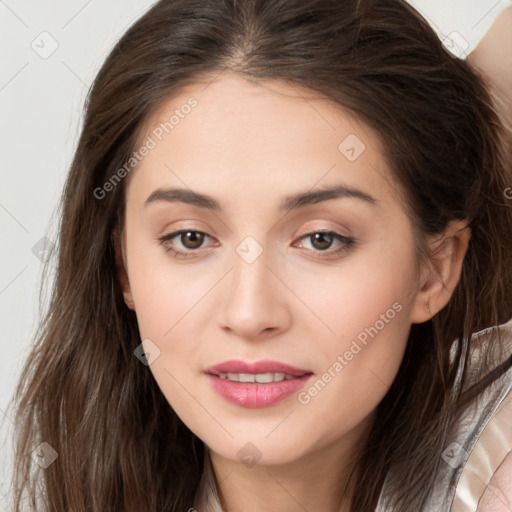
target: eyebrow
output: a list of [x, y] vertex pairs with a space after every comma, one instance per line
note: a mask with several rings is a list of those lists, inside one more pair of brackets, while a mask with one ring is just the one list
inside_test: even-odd
[[[354, 198], [359, 199], [371, 205], [377, 205], [378, 201], [374, 197], [363, 191], [354, 187], [340, 184], [338, 185], [330, 186], [319, 189], [302, 192], [294, 195], [285, 197], [279, 207], [279, 212], [285, 212], [321, 202], [341, 198]], [[145, 202], [144, 206], [160, 201], [169, 202], [180, 202], [198, 207], [220, 212], [222, 209], [219, 202], [212, 197], [189, 189], [177, 188], [159, 188], [152, 192]]]

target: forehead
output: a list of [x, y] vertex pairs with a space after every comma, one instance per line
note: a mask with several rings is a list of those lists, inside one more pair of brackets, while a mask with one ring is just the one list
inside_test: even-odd
[[[344, 131], [349, 130], [377, 150], [381, 150], [377, 135], [351, 111], [317, 92], [290, 81], [277, 80], [257, 82], [232, 73], [224, 73], [219, 77], [205, 79], [183, 87], [174, 92], [155, 109], [144, 125], [142, 131], [144, 137], [159, 129], [164, 138], [172, 132], [175, 140], [179, 140], [179, 133], [185, 131], [189, 125], [193, 125], [196, 136], [212, 143], [227, 142], [258, 142], [284, 144], [305, 136], [317, 144], [328, 134], [336, 132], [336, 137], [342, 137]], [[328, 137], [324, 148], [332, 148], [332, 139]], [[246, 129], [242, 135], [238, 131], [240, 126]], [[295, 147], [295, 151], [300, 151], [300, 147]], [[275, 134], [280, 134], [277, 141]]]
[[311, 90], [290, 82], [276, 80], [253, 82], [234, 74], [226, 73], [213, 79], [199, 81], [182, 88], [160, 104], [144, 124], [139, 141], [139, 147], [147, 143], [153, 147], [137, 165], [129, 179], [137, 182], [137, 195], [144, 194], [149, 195], [153, 189], [162, 184], [186, 186], [196, 190], [208, 189], [213, 194], [224, 195], [226, 187], [234, 193], [271, 194], [275, 191], [289, 192], [319, 185], [330, 185], [339, 180], [372, 188], [385, 186], [392, 179], [382, 154], [382, 145], [377, 135], [351, 112], [329, 99]]

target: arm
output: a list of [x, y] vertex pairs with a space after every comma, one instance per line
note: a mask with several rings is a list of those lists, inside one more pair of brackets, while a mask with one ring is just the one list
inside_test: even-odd
[[488, 79], [491, 92], [498, 102], [498, 110], [508, 121], [512, 123], [512, 8], [507, 8], [499, 15], [483, 38], [467, 58], [467, 62], [482, 73]]

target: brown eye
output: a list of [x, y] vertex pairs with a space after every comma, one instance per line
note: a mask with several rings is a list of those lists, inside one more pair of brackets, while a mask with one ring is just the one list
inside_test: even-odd
[[309, 235], [309, 236], [313, 246], [319, 250], [324, 250], [329, 248], [332, 244], [334, 238], [331, 233], [323, 232], [320, 232]]
[[190, 230], [184, 229], [171, 233], [160, 238], [158, 240], [165, 250], [173, 254], [177, 258], [196, 257], [201, 251], [197, 250], [203, 248], [203, 242], [205, 242], [205, 238], [211, 238], [207, 234], [197, 230]]
[[[311, 232], [302, 236], [299, 240], [302, 240], [301, 246], [323, 258], [332, 258], [337, 256], [348, 250], [356, 244], [356, 240], [354, 238], [345, 236], [333, 231], [322, 230], [320, 231]], [[333, 249], [333, 246], [336, 247], [336, 242], [338, 247]]]
[[200, 248], [204, 240], [204, 233], [196, 231], [187, 231], [180, 234], [180, 240], [184, 247], [188, 249], [195, 249]]

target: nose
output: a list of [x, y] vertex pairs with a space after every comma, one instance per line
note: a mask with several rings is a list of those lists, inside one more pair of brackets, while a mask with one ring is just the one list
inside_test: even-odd
[[221, 328], [241, 338], [250, 339], [261, 339], [285, 331], [291, 323], [291, 314], [287, 300], [290, 293], [282, 282], [287, 280], [274, 266], [267, 251], [263, 251], [254, 261], [236, 252], [233, 256], [233, 267], [226, 279], [226, 284], [222, 291], [220, 319]]

